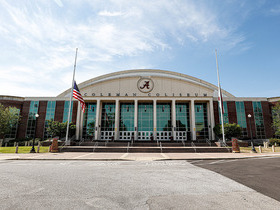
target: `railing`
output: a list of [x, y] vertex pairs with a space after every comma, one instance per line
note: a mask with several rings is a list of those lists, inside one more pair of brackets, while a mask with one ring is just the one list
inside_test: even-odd
[[185, 147], [185, 141], [183, 140], [181, 140], [184, 147]]
[[127, 154], [129, 151], [130, 141], [129, 143], [128, 141], [127, 150]]
[[160, 141], [160, 148], [162, 154], [162, 143]]
[[104, 144], [105, 148], [109, 142], [109, 140], [106, 140]]
[[219, 140], [221, 146], [226, 148], [228, 151], [229, 153], [230, 151], [229, 146], [226, 144], [227, 143], [221, 140]]
[[82, 138], [79, 143], [79, 146], [81, 146], [81, 145], [85, 140], [86, 139]]
[[191, 142], [191, 145], [195, 152], [196, 154], [196, 148], [194, 147], [196, 147], [194, 143], [195, 142]]
[[211, 148], [211, 145], [212, 147], [211, 142], [210, 140], [206, 138], [206, 142], [208, 143]]
[[93, 147], [93, 153], [95, 150], [98, 146], [98, 142], [95, 142], [94, 146]]
[[157, 146], [159, 146], [159, 142], [157, 138], [156, 140], [157, 144]]
[[132, 147], [134, 142], [133, 139], [132, 137], [130, 143], [131, 145]]

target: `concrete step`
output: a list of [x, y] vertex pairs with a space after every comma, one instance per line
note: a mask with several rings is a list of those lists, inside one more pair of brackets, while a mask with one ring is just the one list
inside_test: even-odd
[[101, 146], [97, 147], [87, 146], [66, 146], [61, 149], [61, 152], [93, 152], [124, 153], [128, 152], [131, 153], [162, 153], [160, 152], [167, 153], [196, 153], [194, 152], [201, 153], [218, 153], [223, 152], [221, 153], [231, 152], [231, 148], [228, 149], [223, 147], [162, 147], [162, 151], [160, 147], [129, 147], [129, 149], [126, 148], [128, 147], [107, 147]]

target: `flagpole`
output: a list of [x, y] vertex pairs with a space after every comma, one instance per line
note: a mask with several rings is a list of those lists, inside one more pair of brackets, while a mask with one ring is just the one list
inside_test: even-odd
[[72, 81], [72, 85], [70, 95], [70, 102], [69, 106], [68, 115], [67, 127], [66, 136], [65, 145], [70, 145], [70, 140], [68, 139], [69, 135], [69, 131], [70, 117], [72, 102], [73, 90], [74, 82], [75, 74], [76, 66], [77, 56], [78, 48], [76, 48], [75, 60], [74, 65], [73, 77]]
[[218, 84], [218, 88], [219, 102], [220, 112], [220, 116], [222, 127], [222, 134], [223, 142], [226, 143], [225, 140], [224, 125], [223, 115], [222, 102], [222, 95], [220, 83], [219, 70], [218, 64], [217, 53], [217, 49], [215, 49], [216, 59], [217, 70]]

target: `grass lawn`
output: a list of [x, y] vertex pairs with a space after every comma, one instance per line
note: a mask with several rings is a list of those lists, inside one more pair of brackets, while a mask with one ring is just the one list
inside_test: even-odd
[[[240, 152], [243, 153], [250, 153], [252, 148], [250, 147], [240, 147]], [[272, 147], [266, 148], [262, 147], [262, 153], [272, 153]], [[275, 152], [280, 152], [280, 147], [278, 146], [279, 147], [275, 147]], [[258, 153], [259, 153], [259, 147], [256, 146], [255, 148]]]
[[[16, 147], [0, 147], [0, 153], [15, 153], [15, 151]], [[30, 151], [32, 147], [33, 146], [19, 146], [18, 149], [18, 153], [30, 153]], [[40, 151], [38, 152], [43, 153], [47, 153], [49, 151], [49, 147], [45, 147], [41, 146], [40, 149]], [[37, 146], [35, 146], [35, 150], [37, 153]]]

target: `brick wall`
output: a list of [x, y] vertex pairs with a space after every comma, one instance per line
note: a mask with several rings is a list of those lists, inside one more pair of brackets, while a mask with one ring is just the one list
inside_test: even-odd
[[48, 102], [46, 101], [39, 101], [39, 107], [38, 112], [39, 116], [37, 120], [36, 131], [35, 130], [36, 137], [41, 138], [45, 137], [44, 136], [44, 128], [46, 115], [47, 105]]
[[272, 138], [274, 133], [272, 127], [271, 128], [272, 122], [272, 116], [271, 107], [269, 103], [270, 102], [264, 101], [261, 102], [262, 107], [263, 115], [265, 130], [266, 138]]
[[227, 103], [228, 113], [229, 123], [236, 123], [237, 125], [237, 119], [236, 106], [235, 101], [228, 101]]
[[77, 101], [73, 101], [73, 107], [72, 116], [72, 120], [73, 124], [76, 124], [77, 117], [77, 113], [78, 103]]
[[[248, 137], [251, 138], [251, 133], [250, 128], [252, 129], [252, 135], [254, 139], [256, 136], [256, 129], [255, 124], [254, 113], [253, 108], [252, 101], [244, 101], [245, 111], [246, 116], [247, 126]], [[251, 128], [250, 125], [250, 124], [248, 116], [250, 113], [251, 115]]]
[[213, 101], [214, 116], [215, 121], [215, 125], [219, 124], [219, 115], [218, 106], [218, 102], [217, 101]]
[[27, 126], [28, 117], [30, 106], [30, 101], [24, 101], [23, 104], [21, 112], [21, 118], [18, 129], [18, 138], [25, 138]]
[[54, 121], [57, 121], [62, 122], [63, 120], [64, 105], [64, 101], [56, 101], [56, 105], [55, 112]]

